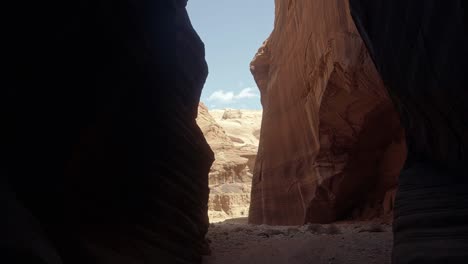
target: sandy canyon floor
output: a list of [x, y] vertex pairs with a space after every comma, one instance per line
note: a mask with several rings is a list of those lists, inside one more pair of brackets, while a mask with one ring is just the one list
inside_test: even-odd
[[219, 223], [211, 224], [208, 236], [212, 251], [211, 256], [204, 257], [204, 264], [343, 264], [385, 264], [390, 263], [391, 256], [392, 238], [391, 226], [387, 224], [379, 224], [366, 222], [325, 225], [313, 224], [302, 226], [284, 226], [278, 227], [262, 225], [256, 226], [247, 224], [245, 217]]

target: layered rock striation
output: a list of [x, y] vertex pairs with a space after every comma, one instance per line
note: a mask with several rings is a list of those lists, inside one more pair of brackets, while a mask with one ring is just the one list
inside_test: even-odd
[[208, 111], [208, 108], [202, 103], [199, 104], [197, 122], [215, 154], [215, 160], [210, 170], [209, 177], [210, 196], [208, 205], [210, 221], [215, 222], [222, 221], [229, 218], [240, 217], [247, 217], [249, 209], [252, 177], [257, 152], [261, 115], [261, 111], [236, 109], [214, 110]]
[[326, 223], [346, 219], [368, 219], [391, 214], [398, 175], [405, 159], [405, 141], [396, 112], [363, 42], [356, 29], [349, 12], [349, 3], [345, 0], [330, 1], [326, 0], [309, 1], [303, 0], [276, 0], [274, 30], [255, 56], [251, 64], [251, 70], [260, 90], [262, 104], [264, 108], [259, 149], [254, 172], [249, 219], [250, 223], [286, 225], [314, 222]]
[[464, 263], [468, 257], [468, 229], [466, 223], [468, 215], [468, 105], [465, 101], [468, 96], [468, 54], [468, 3], [462, 0], [442, 1], [433, 0], [417, 1], [350, 0], [353, 17], [401, 116], [402, 123], [406, 131], [406, 139], [408, 147], [408, 158], [400, 177], [394, 216], [394, 243], [392, 263], [396, 264], [411, 263]]

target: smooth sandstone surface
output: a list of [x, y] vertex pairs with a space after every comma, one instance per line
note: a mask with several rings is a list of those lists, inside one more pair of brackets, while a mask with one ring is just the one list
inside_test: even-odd
[[260, 90], [262, 104], [264, 109], [258, 155], [254, 171], [249, 223], [280, 225], [302, 224], [308, 222], [326, 223], [346, 219], [369, 219], [379, 217], [390, 218], [398, 175], [405, 159], [406, 152], [403, 132], [397, 115], [364, 44], [356, 29], [349, 12], [349, 3], [345, 0], [330, 1], [326, 0], [309, 1], [305, 0], [276, 0], [274, 30], [255, 56], [251, 64], [251, 70]]

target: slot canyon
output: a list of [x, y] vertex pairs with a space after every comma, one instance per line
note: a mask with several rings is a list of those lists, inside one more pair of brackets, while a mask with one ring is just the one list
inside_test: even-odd
[[7, 1], [4, 60], [6, 70], [0, 105], [3, 123], [0, 207], [3, 216], [0, 225], [0, 263], [82, 264], [87, 263], [137, 264], [156, 263], [172, 264], [289, 263], [377, 263], [466, 263], [468, 255], [468, 105], [464, 101], [468, 96], [468, 39], [467, 28], [468, 4], [461, 0], [436, 1], [370, 0], [270, 0], [275, 6], [273, 30], [250, 62], [250, 70], [259, 89], [263, 110], [210, 109], [199, 100], [209, 72], [205, 56], [205, 45], [190, 21], [186, 0], [134, 1]]

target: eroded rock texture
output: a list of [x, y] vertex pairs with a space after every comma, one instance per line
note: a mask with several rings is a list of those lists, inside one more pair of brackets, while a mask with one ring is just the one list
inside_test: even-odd
[[[207, 246], [203, 238], [207, 230], [208, 172], [214, 157], [195, 121], [200, 93], [207, 74], [203, 44], [193, 29], [186, 12], [184, 0], [158, 1], [59, 1], [10, 3], [11, 24], [5, 33], [8, 72], [1, 98], [2, 130], [6, 133], [1, 142], [2, 153], [7, 157], [2, 159], [2, 188], [5, 178], [9, 185], [9, 194], [0, 197], [12, 201], [2, 202], [2, 212], [13, 212], [1, 224], [0, 263], [16, 263], [19, 258], [30, 258], [26, 263], [101, 263], [198, 263]], [[5, 237], [3, 229], [8, 230], [9, 237]], [[5, 261], [5, 255], [16, 261]]]
[[393, 263], [397, 264], [410, 263], [465, 263], [468, 256], [468, 163], [468, 104], [466, 103], [468, 78], [468, 3], [462, 0], [442, 1], [433, 0], [417, 1], [350, 0], [355, 21], [364, 39], [401, 116], [402, 123], [405, 128], [408, 147], [408, 159], [401, 175], [395, 206]]
[[246, 217], [249, 212], [252, 175], [256, 157], [259, 139], [259, 134], [261, 115], [261, 111], [251, 110], [232, 109], [218, 110], [210, 110], [202, 103], [199, 104], [197, 122], [215, 154], [215, 160], [210, 170], [209, 177], [209, 181], [210, 193], [208, 205], [208, 214], [211, 222], [216, 222], [235, 217]]
[[368, 219], [391, 213], [397, 178], [405, 157], [405, 144], [398, 118], [381, 80], [356, 29], [349, 13], [348, 0], [319, 0], [315, 1], [297, 0], [275, 0], [276, 10], [275, 27], [270, 37], [259, 50], [251, 64], [251, 70], [261, 92], [261, 98], [264, 109], [259, 150], [254, 173], [250, 214], [249, 219], [250, 223], [282, 224], [301, 224], [305, 222], [330, 222], [342, 219]]

